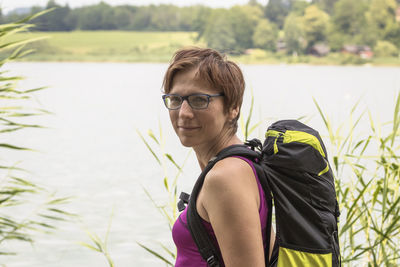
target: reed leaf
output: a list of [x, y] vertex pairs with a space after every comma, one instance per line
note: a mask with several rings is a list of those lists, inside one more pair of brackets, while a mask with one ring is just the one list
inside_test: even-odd
[[319, 105], [316, 99], [313, 96], [313, 101], [316, 106], [319, 113], [321, 117], [322, 118], [325, 125], [329, 132], [330, 128], [330, 124], [329, 124], [327, 119], [325, 117], [324, 112], [323, 114], [322, 110]]
[[13, 145], [2, 143], [0, 143], [0, 147], [7, 148], [7, 149], [22, 150], [28, 150], [32, 151], [33, 150], [28, 148], [22, 147], [20, 147]]
[[154, 256], [158, 258], [164, 262], [169, 266], [174, 266], [170, 261], [155, 251], [144, 245], [138, 242], [136, 242], [138, 245], [150, 253]]
[[171, 251], [171, 250], [161, 243], [158, 244], [163, 248], [163, 249], [165, 252], [169, 254], [169, 256], [171, 256], [174, 260], [176, 257], [175, 253]]
[[152, 140], [153, 139], [156, 143], [156, 144], [160, 145], [159, 141], [158, 141], [153, 132], [150, 128], [148, 131], [148, 134]]
[[71, 199], [71, 197], [64, 197], [60, 198], [56, 198], [52, 199], [45, 204], [52, 205], [56, 205], [68, 203]]
[[5, 133], [7, 133], [16, 131], [26, 128], [24, 127], [20, 126], [22, 127], [17, 127], [13, 128], [0, 130], [0, 134]]
[[[1, 207], [8, 207], [25, 205], [30, 204], [32, 194], [33, 195], [46, 197], [46, 202], [38, 205], [31, 214], [29, 214], [23, 219], [16, 219], [11, 216], [12, 214], [1, 215], [0, 220], [0, 226], [1, 232], [0, 245], [5, 240], [15, 240], [29, 242], [33, 242], [32, 231], [38, 231], [50, 233], [47, 229], [56, 229], [51, 223], [57, 220], [62, 220], [71, 215], [67, 212], [62, 212], [62, 209], [52, 207], [56, 210], [46, 210], [48, 203], [55, 199], [54, 195], [49, 195], [47, 191], [29, 180], [15, 176], [12, 172], [28, 172], [24, 169], [13, 166], [5, 166], [1, 164], [0, 169], [8, 171], [0, 185]], [[35, 92], [44, 88], [37, 88], [26, 90], [21, 90], [17, 89], [17, 82], [24, 79], [20, 76], [7, 76], [8, 72], [2, 69], [0, 73], [0, 97], [4, 102], [0, 109], [0, 121], [2, 128], [0, 134], [8, 133], [9, 134], [29, 127], [44, 128], [40, 125], [26, 124], [19, 123], [9, 119], [9, 117], [25, 117], [36, 116], [46, 114], [43, 109], [31, 109], [25, 106], [25, 100], [30, 101], [32, 97], [31, 93]], [[28, 21], [52, 10], [46, 10], [35, 14], [31, 15], [17, 22], [0, 25], [0, 49], [4, 52], [3, 57], [0, 61], [1, 68], [5, 63], [20, 58], [33, 50], [25, 49], [25, 45], [47, 37], [31, 38], [23, 40], [11, 41], [7, 40], [8, 36], [16, 35], [21, 32], [26, 32], [35, 25], [29, 24]], [[1, 148], [23, 151], [34, 151], [32, 149], [13, 144], [1, 143]], [[9, 105], [7, 100], [12, 100], [14, 106]], [[2, 254], [15, 254], [11, 253], [2, 251]], [[53, 206], [63, 204], [54, 202]], [[49, 212], [58, 215], [53, 217]], [[23, 101], [19, 105], [14, 102]]]
[[251, 91], [251, 101], [249, 113], [246, 120], [245, 129], [245, 140], [247, 140], [250, 133], [249, 132], [250, 123], [252, 116], [254, 104], [254, 97], [252, 89]]
[[58, 221], [66, 221], [66, 219], [62, 217], [50, 215], [44, 214], [38, 214], [39, 216], [44, 218], [53, 220]]
[[168, 179], [166, 176], [164, 179], [164, 186], [169, 193], [169, 191]]
[[173, 165], [179, 170], [181, 170], [181, 167], [176, 163], [171, 155], [167, 153], [164, 154], [170, 162], [172, 162]]
[[162, 165], [160, 160], [156, 154], [148, 143], [140, 132], [141, 131], [136, 130], [141, 139], [147, 148], [151, 153], [156, 160], [159, 164], [160, 165]]
[[99, 252], [98, 249], [91, 245], [87, 243], [83, 242], [78, 242], [79, 245], [86, 247], [94, 251]]
[[400, 93], [399, 91], [397, 98], [394, 112], [393, 121], [393, 127], [391, 137], [391, 146], [393, 146], [395, 139], [395, 138], [397, 135], [400, 123]]

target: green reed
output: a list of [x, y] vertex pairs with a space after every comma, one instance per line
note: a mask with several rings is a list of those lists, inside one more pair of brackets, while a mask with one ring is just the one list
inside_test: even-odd
[[83, 242], [79, 242], [80, 245], [89, 249], [93, 251], [101, 254], [106, 258], [107, 262], [110, 267], [115, 267], [115, 264], [109, 252], [108, 247], [108, 239], [111, 227], [112, 220], [114, 215], [114, 207], [113, 209], [109, 221], [105, 235], [104, 240], [100, 238], [97, 234], [89, 230], [85, 229], [86, 234], [89, 238], [92, 243]]
[[[376, 123], [368, 109], [357, 116], [358, 102], [352, 108], [348, 121], [344, 122], [335, 129], [332, 123], [315, 100], [314, 101], [327, 130], [331, 156], [336, 178], [336, 189], [340, 207], [342, 213], [340, 218], [339, 231], [339, 237], [341, 246], [342, 262], [347, 266], [398, 266], [400, 262], [400, 211], [400, 185], [399, 152], [400, 92], [394, 106], [393, 118], [389, 121], [381, 124]], [[369, 123], [369, 131], [364, 133], [358, 130], [361, 124], [368, 119]]]
[[[148, 130], [146, 137], [137, 129], [137, 133], [159, 166], [163, 171], [162, 183], [165, 190], [166, 196], [165, 195], [166, 202], [161, 204], [154, 200], [150, 191], [143, 187], [143, 189], [150, 200], [163, 217], [165, 220], [170, 230], [171, 230], [174, 223], [178, 216], [177, 204], [178, 198], [178, 180], [182, 173], [184, 167], [191, 154], [192, 150], [189, 150], [182, 163], [178, 163], [171, 154], [167, 152], [165, 147], [166, 141], [162, 128], [161, 123], [159, 124], [158, 136], [156, 136], [152, 130]], [[141, 243], [137, 242], [139, 246], [143, 248], [154, 256], [161, 260], [168, 266], [173, 266], [176, 256], [176, 252], [169, 249], [170, 246], [161, 243], [157, 244], [161, 247], [162, 252], [157, 252], [157, 250], [151, 248]], [[165, 252], [167, 256], [164, 256]]]
[[[40, 232], [51, 233], [55, 228], [55, 221], [63, 221], [74, 215], [59, 208], [61, 204], [67, 203], [70, 199], [57, 197], [47, 189], [37, 185], [25, 177], [30, 173], [17, 165], [19, 163], [11, 164], [7, 163], [7, 151], [33, 151], [32, 149], [13, 144], [1, 142], [0, 149], [4, 154], [0, 159], [0, 255], [13, 255], [17, 253], [5, 249], [6, 242], [13, 241], [34, 242], [34, 232]], [[0, 135], [5, 136], [29, 128], [44, 128], [38, 125], [25, 122], [32, 117], [48, 114], [46, 110], [28, 108], [33, 99], [33, 93], [44, 88], [38, 88], [27, 90], [18, 90], [18, 82], [24, 77], [8, 75], [4, 68], [4, 64], [22, 57], [34, 51], [23, 48], [25, 45], [43, 38], [26, 39], [17, 41], [7, 41], [8, 37], [27, 31], [34, 25], [27, 23], [31, 20], [50, 11], [47, 10], [13, 23], [0, 25], [0, 59]], [[22, 216], [16, 212], [21, 207], [25, 207], [26, 214]], [[38, 196], [42, 202], [35, 204], [33, 199], [38, 200]]]

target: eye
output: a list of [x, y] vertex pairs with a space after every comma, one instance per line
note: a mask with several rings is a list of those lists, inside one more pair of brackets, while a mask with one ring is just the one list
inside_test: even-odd
[[179, 96], [175, 96], [171, 95], [166, 98], [166, 101], [168, 106], [174, 108], [172, 107], [177, 107], [181, 105], [181, 97]]
[[192, 106], [198, 108], [203, 108], [207, 106], [208, 102], [208, 97], [204, 95], [194, 95], [189, 97], [189, 100]]

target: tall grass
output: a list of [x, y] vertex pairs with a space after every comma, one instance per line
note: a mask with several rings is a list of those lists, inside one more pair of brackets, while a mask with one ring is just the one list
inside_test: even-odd
[[[30, 173], [16, 164], [7, 162], [7, 153], [11, 150], [22, 152], [32, 150], [17, 144], [5, 143], [4, 141], [0, 143], [1, 156], [0, 161], [0, 255], [17, 254], [5, 248], [6, 243], [13, 241], [34, 242], [34, 233], [39, 232], [49, 233], [53, 231], [57, 221], [63, 221], [73, 215], [58, 207], [69, 200], [68, 198], [60, 198], [46, 188], [39, 186], [25, 177]], [[0, 137], [18, 132], [28, 128], [44, 128], [40, 125], [25, 123], [32, 117], [47, 114], [46, 110], [27, 108], [32, 101], [33, 93], [44, 88], [37, 88], [29, 90], [18, 90], [18, 82], [24, 77], [8, 75], [3, 65], [10, 61], [16, 60], [32, 52], [32, 50], [25, 49], [25, 45], [43, 38], [32, 38], [15, 41], [7, 41], [10, 36], [27, 31], [34, 25], [27, 23], [34, 18], [48, 12], [48, 10], [14, 23], [0, 25], [0, 52], [3, 52], [0, 61]], [[20, 214], [21, 207], [26, 213]]]
[[[337, 194], [342, 214], [340, 218], [339, 237], [341, 246], [342, 262], [347, 266], [400, 266], [400, 176], [399, 159], [400, 151], [399, 136], [400, 114], [400, 92], [394, 105], [393, 118], [389, 121], [380, 124], [375, 122], [370, 111], [363, 112], [354, 118], [359, 104], [355, 104], [351, 111], [348, 121], [340, 125], [335, 129], [331, 120], [323, 113], [322, 109], [314, 99], [314, 101], [328, 132], [328, 140], [332, 151], [330, 151], [335, 173]], [[363, 134], [359, 129], [362, 122], [367, 120], [369, 124], [369, 131]]]
[[[177, 163], [173, 156], [165, 150], [166, 141], [163, 132], [161, 124], [159, 124], [158, 136], [156, 136], [152, 130], [148, 130], [146, 137], [139, 130], [137, 132], [143, 142], [159, 166], [163, 171], [163, 177], [162, 182], [166, 195], [167, 202], [163, 203], [158, 203], [154, 200], [150, 191], [145, 188], [144, 189], [147, 196], [163, 217], [170, 230], [172, 230], [173, 225], [178, 216], [177, 204], [178, 198], [178, 180], [186, 163], [190, 156], [192, 150], [189, 150], [182, 163]], [[161, 260], [168, 266], [174, 266], [176, 256], [176, 252], [171, 250], [167, 244], [158, 243], [162, 250], [161, 252], [148, 246], [138, 242], [138, 245], [145, 249], [145, 250]]]
[[85, 230], [87, 235], [91, 241], [92, 243], [83, 242], [79, 242], [80, 245], [98, 253], [102, 254], [106, 259], [109, 266], [111, 267], [115, 267], [115, 264], [109, 252], [108, 247], [108, 240], [109, 234], [111, 227], [112, 219], [114, 214], [114, 210], [113, 208], [109, 221], [106, 233], [103, 241], [97, 234], [91, 231], [87, 230]]

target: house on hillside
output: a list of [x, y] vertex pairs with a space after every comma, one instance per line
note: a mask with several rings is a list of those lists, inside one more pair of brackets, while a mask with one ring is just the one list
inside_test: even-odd
[[330, 47], [328, 45], [324, 44], [320, 43], [322, 44], [316, 44], [311, 47], [309, 51], [312, 55], [320, 57], [326, 56], [330, 51]]
[[370, 59], [373, 57], [373, 53], [370, 47], [365, 45], [344, 45], [342, 49], [342, 53], [346, 54], [350, 54], [357, 55], [364, 59]]
[[276, 44], [277, 52], [285, 52], [286, 50], [286, 44], [284, 40], [282, 39], [284, 38], [279, 38]]

